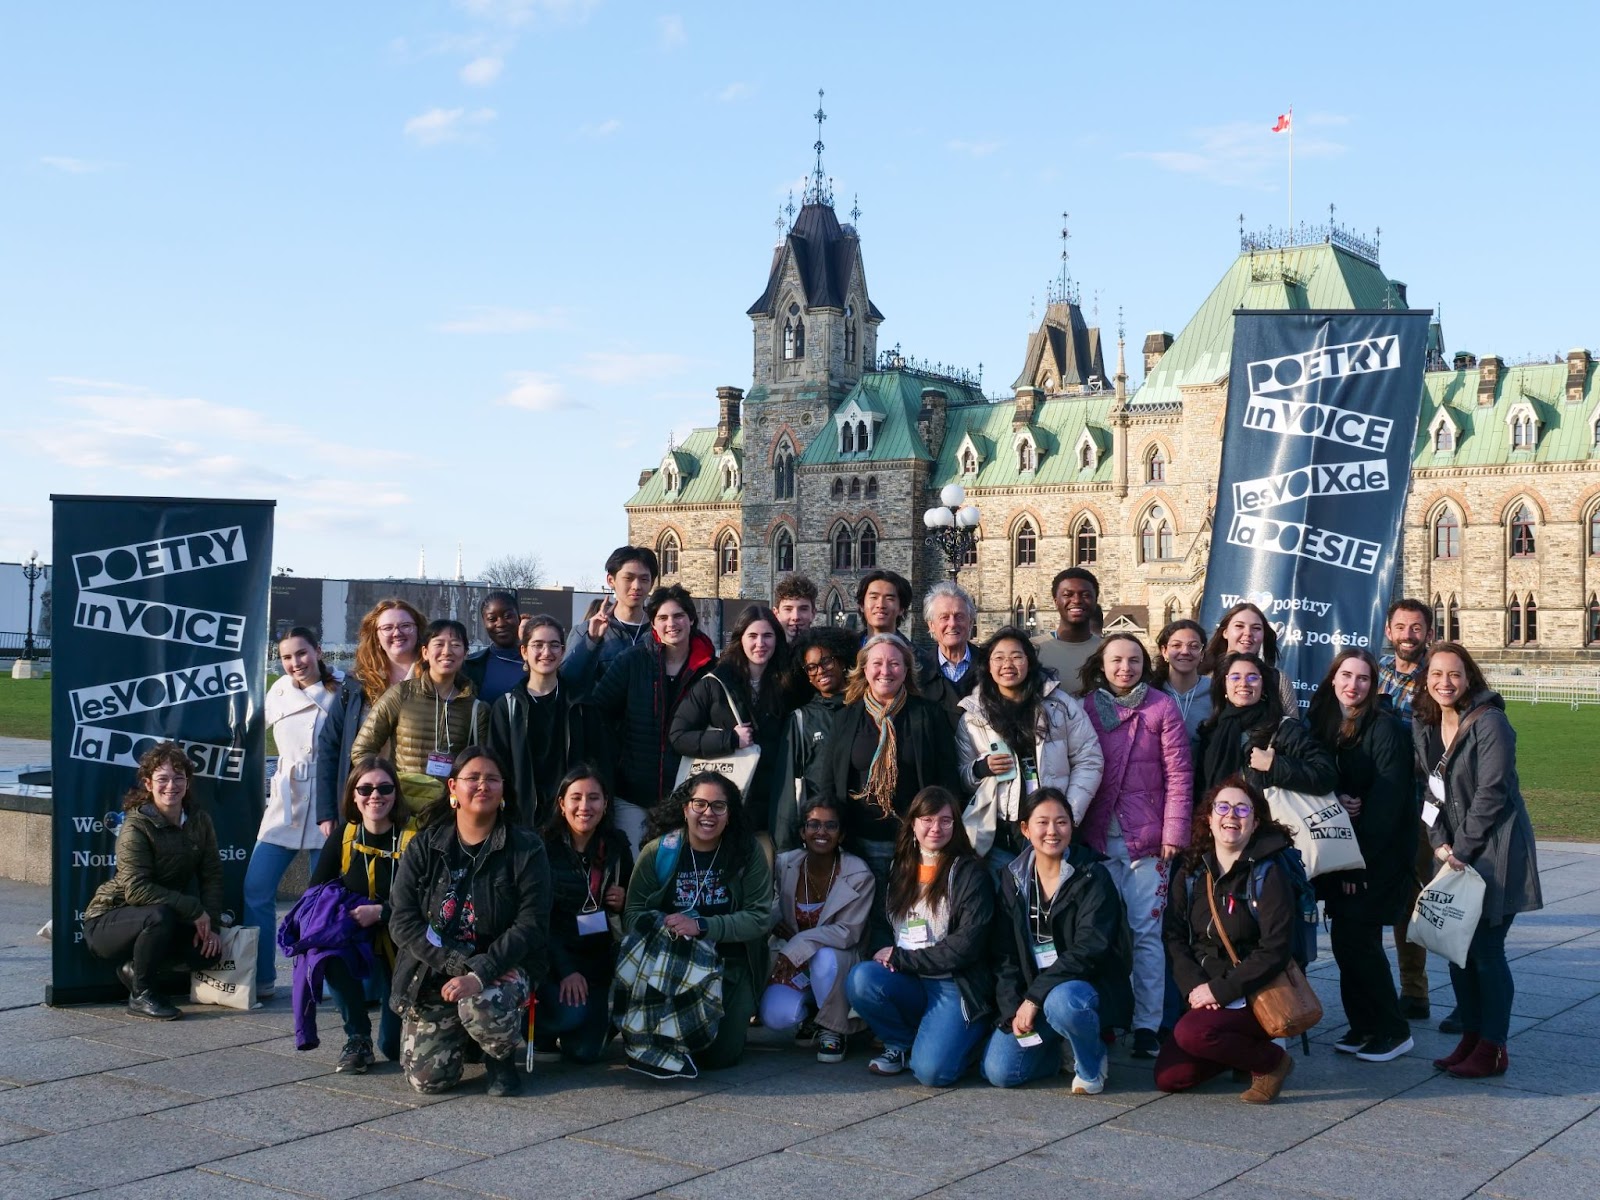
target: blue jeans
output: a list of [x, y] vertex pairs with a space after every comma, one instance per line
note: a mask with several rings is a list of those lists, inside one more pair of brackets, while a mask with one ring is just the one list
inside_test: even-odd
[[1071, 1045], [1078, 1075], [1086, 1079], [1097, 1078], [1102, 1074], [1107, 1051], [1100, 1037], [1099, 996], [1094, 986], [1084, 981], [1074, 980], [1059, 984], [1048, 993], [1042, 1008], [1043, 1021], [1035, 1020], [1034, 1029], [1043, 1039], [1040, 1044], [1026, 1047], [1019, 1045], [1016, 1037], [1006, 1029], [997, 1029], [991, 1036], [983, 1062], [983, 1074], [993, 1086], [1007, 1088], [1055, 1075], [1060, 1069], [1060, 1044], [1064, 1038]]
[[1469, 946], [1465, 969], [1450, 964], [1449, 971], [1464, 1032], [1478, 1034], [1484, 1041], [1503, 1046], [1507, 1041], [1514, 990], [1514, 981], [1505, 953], [1505, 942], [1513, 917], [1507, 916], [1499, 925], [1492, 925], [1480, 920]]
[[893, 944], [894, 932], [887, 915], [887, 894], [895, 849], [894, 841], [873, 841], [857, 838], [849, 849], [867, 864], [874, 877], [874, 899], [868, 921], [865, 953], [869, 955], [882, 948]]
[[389, 1061], [398, 1061], [400, 1054], [401, 1018], [389, 1007], [390, 974], [386, 961], [375, 956], [372, 974], [367, 980], [357, 980], [341, 959], [329, 960], [323, 979], [340, 1013], [346, 1037], [372, 1037], [372, 1025], [367, 1006], [370, 982], [380, 1005], [378, 1048]]
[[276, 935], [277, 931], [276, 894], [280, 881], [299, 851], [258, 840], [253, 849], [247, 867], [243, 888], [243, 924], [259, 929], [257, 972], [257, 991], [275, 987]]
[[560, 1000], [559, 980], [549, 980], [540, 984], [536, 991], [535, 1028], [534, 1044], [541, 1050], [555, 1050], [558, 1041], [563, 1058], [585, 1064], [597, 1062], [603, 1053], [610, 1022], [609, 996], [611, 981], [585, 974], [588, 987], [587, 1002], [582, 1005], [567, 1005]]
[[850, 1003], [889, 1049], [910, 1050], [910, 1069], [924, 1086], [943, 1087], [954, 1084], [971, 1063], [988, 1028], [988, 1021], [966, 1019], [959, 987], [953, 979], [933, 979], [892, 971], [873, 960], [852, 967], [846, 986]]

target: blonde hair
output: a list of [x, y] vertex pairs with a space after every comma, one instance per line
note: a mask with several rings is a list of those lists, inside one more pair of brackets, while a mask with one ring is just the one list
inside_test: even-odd
[[872, 635], [863, 644], [857, 654], [855, 665], [850, 671], [845, 691], [845, 703], [852, 704], [860, 701], [867, 689], [865, 668], [868, 651], [877, 646], [886, 644], [895, 648], [902, 656], [906, 669], [904, 689], [908, 695], [918, 695], [915, 654], [910, 643], [899, 633], [887, 632]]

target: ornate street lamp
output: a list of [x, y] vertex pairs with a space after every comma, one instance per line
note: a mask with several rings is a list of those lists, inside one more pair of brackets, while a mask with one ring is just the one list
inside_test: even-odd
[[977, 529], [981, 518], [978, 507], [966, 504], [966, 493], [960, 485], [952, 483], [946, 486], [940, 494], [940, 504], [925, 511], [923, 519], [929, 533], [925, 541], [928, 546], [938, 548], [946, 559], [952, 581], [956, 581], [965, 558], [973, 549], [978, 538]]
[[27, 629], [22, 659], [31, 662], [36, 658], [33, 629], [34, 594], [36, 582], [42, 575], [45, 568], [39, 563], [36, 549], [31, 554], [27, 563], [23, 564], [21, 569], [28, 584], [28, 596]]

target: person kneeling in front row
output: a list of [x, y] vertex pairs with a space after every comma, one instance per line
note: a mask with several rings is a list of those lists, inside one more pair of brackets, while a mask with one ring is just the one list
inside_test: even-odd
[[515, 1058], [533, 980], [543, 979], [547, 966], [551, 882], [547, 853], [538, 835], [518, 822], [515, 792], [507, 783], [505, 766], [485, 747], [468, 746], [456, 756], [446, 781], [446, 794], [419, 814], [420, 830], [402, 857], [390, 891], [390, 932], [398, 951], [390, 1002], [403, 1019], [401, 1062], [411, 1086], [420, 1093], [446, 1092], [461, 1080], [465, 1043], [475, 1041], [484, 1051], [489, 1095], [512, 1095], [520, 1090], [521, 1069]]
[[1099, 1095], [1107, 1080], [1109, 1062], [1101, 1026], [1116, 1027], [1131, 1019], [1133, 1000], [1130, 979], [1133, 951], [1125, 907], [1103, 856], [1086, 845], [1073, 843], [1075, 829], [1065, 793], [1051, 786], [1029, 794], [1020, 802], [1019, 823], [1027, 847], [999, 873], [999, 906], [993, 931], [997, 958], [998, 1027], [991, 1035], [983, 1064], [984, 1076], [997, 1087], [1011, 1087], [1059, 1072], [1061, 1041], [1070, 1043], [1076, 1067], [1071, 1090], [1078, 1095]]

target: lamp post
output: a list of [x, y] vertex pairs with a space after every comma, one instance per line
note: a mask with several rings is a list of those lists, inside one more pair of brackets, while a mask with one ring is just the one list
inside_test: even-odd
[[937, 547], [946, 559], [952, 581], [957, 581], [964, 558], [976, 544], [980, 512], [976, 506], [966, 504], [966, 493], [960, 485], [952, 483], [946, 486], [940, 494], [940, 505], [928, 509], [923, 516], [924, 523], [929, 532], [924, 542], [931, 547]]
[[39, 563], [37, 550], [30, 553], [30, 558], [21, 568], [28, 585], [27, 629], [22, 660], [32, 662], [36, 657], [33, 630], [33, 619], [35, 587], [45, 568]]

